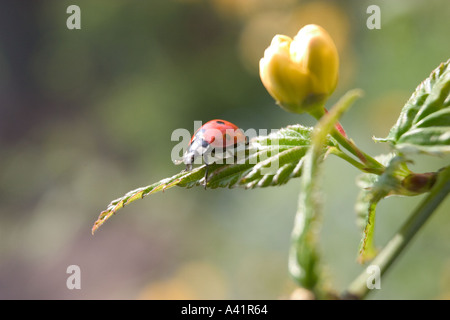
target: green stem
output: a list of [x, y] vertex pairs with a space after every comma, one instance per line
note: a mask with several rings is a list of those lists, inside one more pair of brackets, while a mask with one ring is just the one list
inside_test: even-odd
[[329, 154], [333, 154], [348, 162], [355, 167], [360, 170], [367, 173], [375, 173], [369, 168], [368, 168], [363, 164], [357, 161], [346, 153], [342, 152], [341, 150], [336, 147], [331, 147], [327, 150]]
[[[436, 182], [429, 194], [424, 200], [416, 209], [410, 217], [372, 262], [372, 265], [380, 267], [380, 275], [384, 274], [398, 257], [417, 232], [425, 223], [440, 204], [450, 192], [450, 167], [445, 167], [439, 174]], [[350, 284], [344, 297], [346, 298], [363, 299], [369, 292], [367, 284], [368, 274], [364, 271]]]
[[[356, 146], [352, 140], [345, 136], [335, 128], [330, 133], [333, 138], [337, 140], [339, 144], [359, 159], [364, 166], [363, 171], [380, 175], [385, 171], [385, 167], [372, 157], [361, 150]], [[310, 113], [311, 115], [319, 121], [323, 116], [326, 112], [324, 106], [315, 106]]]
[[353, 141], [344, 136], [338, 131], [335, 129], [330, 133], [344, 148], [357, 157], [366, 167], [366, 169], [373, 173], [380, 175], [385, 171], [385, 167], [372, 157], [361, 150], [355, 145]]

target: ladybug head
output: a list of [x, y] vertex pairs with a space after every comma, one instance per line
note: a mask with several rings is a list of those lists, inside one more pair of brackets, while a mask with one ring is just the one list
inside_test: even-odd
[[173, 160], [174, 164], [178, 165], [184, 163], [186, 166], [186, 170], [189, 171], [192, 169], [192, 165], [196, 157], [196, 156], [195, 152], [189, 152], [189, 151], [184, 154], [182, 159], [178, 160]]
[[186, 152], [183, 157], [183, 161], [186, 166], [186, 170], [189, 171], [192, 169], [192, 164], [193, 164], [196, 157], [197, 156], [195, 152], [193, 151], [189, 152]]

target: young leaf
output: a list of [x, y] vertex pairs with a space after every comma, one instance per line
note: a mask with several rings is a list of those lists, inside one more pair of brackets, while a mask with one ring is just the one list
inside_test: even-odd
[[357, 184], [361, 189], [355, 205], [355, 209], [358, 218], [357, 222], [364, 232], [360, 243], [358, 261], [360, 263], [364, 263], [374, 258], [377, 252], [373, 239], [375, 224], [376, 207], [379, 201], [387, 195], [387, 191], [382, 188], [378, 188], [377, 184], [379, 180], [379, 175], [364, 173], [358, 177]]
[[420, 84], [402, 109], [400, 116], [397, 122], [391, 129], [388, 136], [383, 139], [375, 139], [376, 141], [389, 142], [399, 151], [404, 153], [421, 152], [431, 154], [444, 154], [450, 152], [450, 60], [448, 60], [433, 71], [429, 77]]
[[[431, 189], [435, 174], [430, 173], [426, 174], [414, 174], [407, 166], [407, 161], [403, 157], [397, 156], [393, 153], [376, 157], [379, 162], [386, 166], [386, 170], [382, 175], [378, 175], [365, 173], [358, 177], [357, 184], [361, 189], [355, 207], [358, 217], [358, 223], [363, 229], [363, 236], [360, 244], [358, 262], [363, 263], [370, 260], [375, 256], [377, 251], [375, 247], [373, 238], [375, 223], [376, 205], [383, 199], [388, 196], [398, 195], [405, 196], [414, 196], [422, 193], [427, 192]], [[409, 181], [412, 177], [423, 177], [419, 182], [426, 181], [426, 186], [422, 188], [410, 188], [409, 183], [405, 185], [405, 181]]]
[[320, 217], [321, 207], [320, 200], [321, 196], [319, 187], [321, 167], [324, 157], [324, 147], [328, 145], [328, 136], [332, 131], [341, 116], [362, 93], [358, 90], [354, 90], [349, 92], [337, 102], [330, 112], [323, 116], [315, 127], [311, 138], [312, 144], [304, 158], [304, 171], [300, 181], [301, 185], [301, 192], [299, 196], [297, 213], [295, 219], [294, 227], [292, 233], [292, 243], [289, 256], [289, 270], [294, 279], [303, 287], [318, 293], [316, 289], [320, 279], [320, 275], [319, 262], [320, 258], [317, 246], [318, 239], [317, 224], [318, 215]]
[[[232, 164], [215, 164], [209, 165], [209, 169], [207, 185], [208, 188], [241, 187], [249, 188], [273, 186], [284, 184], [290, 179], [301, 176], [302, 160], [310, 146], [312, 128], [299, 125], [292, 125], [265, 136], [254, 137], [251, 141], [243, 159]], [[189, 171], [183, 171], [171, 177], [145, 187], [138, 188], [111, 202], [105, 210], [101, 212], [92, 229], [92, 234], [116, 212], [128, 204], [147, 195], [168, 189], [174, 186], [184, 187], [188, 188], [204, 184], [206, 166], [202, 166]], [[325, 146], [338, 147], [334, 139], [327, 137]]]

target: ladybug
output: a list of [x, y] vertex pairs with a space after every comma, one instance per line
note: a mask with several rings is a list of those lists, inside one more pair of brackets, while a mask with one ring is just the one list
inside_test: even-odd
[[196, 158], [202, 156], [203, 159], [206, 166], [205, 179], [205, 188], [206, 188], [208, 169], [208, 165], [214, 163], [214, 161], [209, 162], [209, 156], [221, 152], [224, 158], [230, 155], [230, 148], [234, 148], [240, 144], [248, 144], [248, 139], [238, 127], [231, 122], [219, 119], [215, 119], [208, 122], [198, 129], [192, 137], [189, 143], [188, 147], [182, 159], [174, 162], [177, 164], [185, 163], [186, 167], [186, 171], [190, 171]]

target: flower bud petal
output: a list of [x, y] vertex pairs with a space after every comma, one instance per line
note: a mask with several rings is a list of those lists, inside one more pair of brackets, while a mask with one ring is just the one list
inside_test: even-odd
[[260, 74], [262, 82], [268, 91], [279, 104], [288, 111], [301, 113], [303, 111], [297, 110], [301, 105], [303, 100], [306, 98], [301, 92], [308, 92], [307, 88], [311, 85], [311, 80], [307, 74], [307, 70], [303, 70], [300, 65], [292, 63], [290, 52], [290, 47], [292, 39], [286, 36], [278, 35], [273, 38], [271, 45], [266, 50], [264, 56], [260, 61]]
[[260, 61], [260, 74], [261, 80], [266, 89], [282, 108], [290, 112], [301, 113], [307, 111], [324, 101], [334, 90], [337, 83], [339, 62], [336, 48], [331, 38], [322, 27], [314, 25], [308, 25], [301, 29], [294, 39], [283, 35], [276, 35], [273, 39], [270, 46], [265, 50], [264, 56]]
[[314, 83], [313, 87], [314, 93], [318, 94], [322, 93], [328, 96], [333, 92], [337, 84], [338, 78], [339, 61], [337, 49], [332, 39], [326, 31], [322, 27], [315, 25], [307, 25], [300, 30], [292, 42], [290, 49], [293, 62], [301, 64], [308, 70], [314, 79]]

